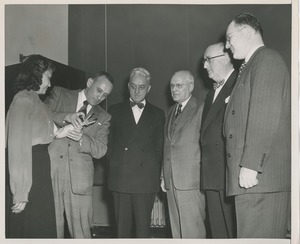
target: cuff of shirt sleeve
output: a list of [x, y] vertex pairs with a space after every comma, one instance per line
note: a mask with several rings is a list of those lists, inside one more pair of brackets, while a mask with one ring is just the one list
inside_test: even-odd
[[21, 202], [28, 202], [28, 195], [27, 193], [23, 193], [21, 194], [15, 194], [13, 197], [13, 204], [15, 204]]

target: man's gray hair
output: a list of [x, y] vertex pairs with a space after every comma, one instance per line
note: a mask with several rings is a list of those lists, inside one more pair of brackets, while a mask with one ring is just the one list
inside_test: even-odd
[[149, 72], [149, 71], [144, 68], [140, 67], [136, 68], [134, 68], [130, 73], [130, 78], [137, 73], [141, 74], [146, 77], [146, 79], [149, 83], [151, 79], [151, 76]]

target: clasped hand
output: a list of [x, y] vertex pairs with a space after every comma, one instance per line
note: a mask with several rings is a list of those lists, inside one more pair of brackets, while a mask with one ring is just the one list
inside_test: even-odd
[[28, 202], [20, 202], [15, 204], [11, 207], [12, 213], [16, 213], [17, 214], [23, 211], [24, 210], [27, 203]]
[[251, 188], [258, 184], [258, 181], [257, 176], [258, 172], [254, 170], [248, 168], [242, 167], [240, 170], [239, 179], [239, 183], [240, 187], [248, 189], [249, 188]]
[[79, 141], [82, 137], [83, 134], [82, 129], [85, 126], [95, 123], [96, 120], [89, 121], [89, 120], [94, 114], [91, 115], [87, 117], [86, 118], [83, 112], [77, 112], [77, 113], [70, 114], [72, 113], [66, 115], [65, 119], [66, 121], [72, 123], [68, 125], [67, 125], [60, 129], [60, 130], [56, 138], [61, 139], [59, 138], [67, 137], [75, 141]]

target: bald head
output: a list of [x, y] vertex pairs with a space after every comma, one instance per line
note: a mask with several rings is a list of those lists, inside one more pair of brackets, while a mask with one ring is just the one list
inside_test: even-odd
[[216, 82], [221, 82], [228, 74], [233, 68], [233, 63], [232, 65], [231, 59], [229, 55], [226, 51], [224, 45], [224, 43], [215, 43], [217, 44], [210, 45], [205, 51], [203, 58], [203, 64], [205, 69], [207, 70], [209, 78], [213, 79]]
[[181, 103], [188, 99], [191, 95], [192, 92], [194, 88], [194, 78], [191, 72], [184, 70], [180, 70], [182, 71], [178, 71], [172, 76], [170, 84], [171, 93], [172, 97], [175, 102]]
[[232, 54], [235, 59], [245, 59], [249, 53], [251, 53], [253, 49], [259, 46], [264, 44], [262, 36], [263, 32], [262, 28], [258, 20], [251, 14], [247, 13], [243, 13], [232, 20], [228, 26], [226, 32], [226, 48], [231, 50]]

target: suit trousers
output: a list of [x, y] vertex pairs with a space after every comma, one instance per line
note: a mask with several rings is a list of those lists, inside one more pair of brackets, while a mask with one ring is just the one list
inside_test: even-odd
[[69, 162], [59, 165], [58, 169], [54, 172], [52, 176], [52, 183], [53, 187], [55, 204], [56, 220], [58, 238], [64, 238], [64, 213], [65, 213], [68, 226], [69, 232], [72, 238], [91, 238], [91, 230], [93, 210], [92, 205], [92, 195], [83, 195], [73, 194], [71, 186], [70, 177]]
[[132, 238], [132, 231], [133, 221], [135, 224], [135, 233], [137, 238], [150, 238], [151, 236], [150, 230], [151, 218], [151, 214], [153, 207], [156, 193], [128, 193], [112, 192], [113, 196], [115, 213], [117, 232], [117, 237], [122, 238]]
[[286, 238], [288, 227], [289, 220], [291, 216], [290, 211], [290, 192], [277, 192], [273, 193], [247, 194], [239, 195], [235, 196], [235, 200], [237, 220], [237, 238]]
[[235, 214], [234, 201], [234, 197], [225, 197], [225, 190], [205, 190], [205, 194], [206, 198], [209, 222], [212, 235], [212, 238], [236, 238], [236, 225]]
[[201, 193], [199, 189], [187, 190], [180, 190], [176, 189], [173, 183], [172, 176], [171, 178], [170, 187], [167, 191], [167, 197], [169, 213], [172, 234], [173, 238], [206, 238], [206, 231], [204, 222], [205, 218], [205, 198], [203, 193]]

